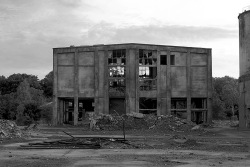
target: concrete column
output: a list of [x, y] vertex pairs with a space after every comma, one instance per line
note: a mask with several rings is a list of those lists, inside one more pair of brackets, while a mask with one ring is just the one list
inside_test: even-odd
[[192, 79], [191, 70], [191, 56], [190, 51], [189, 49], [187, 53], [186, 64], [186, 73], [187, 77], [186, 75], [187, 80], [186, 84], [187, 90], [187, 120], [190, 121], [191, 121], [191, 92], [192, 88], [191, 87], [191, 77]]
[[78, 50], [76, 47], [75, 51], [74, 62], [74, 125], [77, 125], [78, 123], [78, 104], [79, 88], [79, 84], [78, 80], [79, 76], [78, 64], [79, 60]]
[[160, 115], [162, 115], [161, 106], [162, 105], [161, 102], [161, 72], [160, 57], [160, 52], [157, 48], [156, 55], [157, 53], [157, 113], [158, 117]]
[[246, 109], [245, 94], [246, 96], [245, 84], [246, 80], [245, 82], [245, 77], [244, 77], [242, 82], [239, 83], [239, 94], [240, 92], [239, 101], [239, 128], [242, 129], [246, 129], [246, 121], [247, 123], [246, 119], [247, 121], [246, 116]]
[[126, 73], [125, 80], [126, 78], [125, 83], [126, 84], [125, 87], [126, 85], [125, 90], [125, 99], [126, 109], [126, 113], [130, 113], [131, 112], [130, 109], [130, 78], [129, 80], [130, 74], [130, 68], [133, 68], [129, 66], [132, 66], [132, 64], [130, 64], [130, 58], [129, 51], [130, 50], [126, 49]]
[[109, 76], [108, 65], [108, 49], [106, 49], [104, 55], [105, 53], [104, 60], [105, 60], [104, 63], [104, 77], [105, 75], [104, 80], [104, 114], [108, 114], [109, 112], [109, 85], [108, 80]]
[[57, 53], [55, 48], [53, 51], [53, 71], [54, 79], [53, 84], [54, 82], [53, 87], [53, 116], [52, 123], [53, 125], [57, 125], [58, 117], [57, 118], [58, 108], [58, 101], [57, 92], [58, 88], [57, 79], [58, 72], [57, 71]]
[[207, 116], [207, 123], [211, 124], [212, 122], [212, 90], [213, 92], [212, 83], [212, 55], [211, 50], [208, 50], [207, 57], [207, 107], [208, 111]]
[[166, 76], [167, 80], [166, 78], [167, 85], [166, 92], [167, 92], [166, 101], [167, 105], [166, 103], [167, 107], [167, 115], [171, 115], [171, 72], [170, 57], [171, 53], [169, 49], [167, 52], [167, 72]]
[[98, 108], [99, 110], [99, 98], [98, 100], [99, 94], [99, 88], [98, 90], [99, 86], [99, 57], [98, 52], [99, 51], [95, 50], [94, 55], [94, 98], [95, 96], [94, 101], [94, 105], [95, 103], [94, 110], [95, 114], [98, 114], [99, 113]]
[[140, 92], [139, 87], [139, 50], [140, 49], [136, 48], [135, 59], [135, 82], [136, 80], [135, 85], [136, 89], [135, 90], [135, 100], [136, 98], [135, 103], [136, 108], [135, 106], [135, 112], [139, 112], [139, 97], [140, 99], [139, 94], [139, 90]]

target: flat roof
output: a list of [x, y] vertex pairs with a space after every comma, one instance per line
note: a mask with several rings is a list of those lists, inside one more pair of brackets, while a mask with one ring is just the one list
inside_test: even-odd
[[180, 46], [167, 45], [151, 44], [135, 43], [121, 43], [119, 44], [100, 44], [88, 45], [84, 45], [76, 46], [72, 45], [68, 47], [62, 47], [52, 48], [55, 49], [59, 49], [74, 48], [78, 48], [89, 47], [93, 47], [108, 46], [112, 46], [127, 45], [144, 45], [157, 46], [172, 47], [177, 47], [186, 48], [190, 48], [205, 49], [213, 49], [211, 48], [194, 47]]

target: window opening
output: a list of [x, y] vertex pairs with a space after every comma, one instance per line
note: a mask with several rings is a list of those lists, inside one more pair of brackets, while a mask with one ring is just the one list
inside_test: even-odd
[[124, 49], [122, 50], [114, 50], [109, 53], [108, 60], [108, 64], [111, 65], [126, 65], [126, 50]]
[[109, 67], [109, 77], [125, 77], [125, 67], [117, 66], [113, 66], [115, 67]]
[[174, 98], [172, 99], [171, 100], [171, 109], [187, 109], [187, 99], [185, 98], [175, 98], [177, 99]]
[[139, 112], [145, 114], [157, 113], [157, 99], [155, 98], [140, 98], [139, 101]]
[[157, 58], [156, 51], [142, 50], [141, 48], [139, 51], [139, 65], [157, 65]]
[[140, 91], [149, 91], [156, 90], [157, 88], [157, 67], [146, 67], [142, 66], [144, 67], [139, 67], [139, 79]]
[[126, 87], [125, 83], [126, 67], [126, 51], [125, 49], [122, 49], [118, 50], [113, 50], [109, 51], [108, 57], [108, 61], [109, 79], [109, 96], [112, 97], [124, 97], [125, 95], [125, 91]]
[[191, 108], [194, 109], [206, 109], [207, 107], [207, 100], [204, 98], [192, 98], [191, 101]]
[[126, 90], [125, 83], [125, 79], [110, 79], [109, 82], [109, 95], [110, 97], [117, 96], [125, 96], [125, 88]]
[[175, 65], [175, 55], [170, 55], [170, 65]]
[[163, 65], [167, 65], [167, 55], [160, 55], [160, 60], [161, 58], [160, 62], [162, 62], [159, 64]]
[[157, 52], [152, 50], [146, 50], [140, 49], [139, 52], [139, 90], [142, 91], [152, 91], [157, 89]]

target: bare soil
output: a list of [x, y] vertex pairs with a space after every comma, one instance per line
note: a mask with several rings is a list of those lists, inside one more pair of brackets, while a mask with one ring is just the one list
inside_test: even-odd
[[102, 145], [101, 149], [37, 149], [21, 148], [20, 145], [25, 145], [32, 142], [41, 142], [50, 140], [69, 139], [71, 137], [63, 132], [64, 131], [77, 138], [96, 136], [115, 138], [116, 137], [124, 137], [122, 131], [88, 131], [84, 130], [80, 127], [58, 127], [38, 126], [39, 129], [26, 131], [26, 138], [0, 139], [0, 167], [35, 166], [39, 167], [46, 166], [54, 166], [58, 167], [73, 166], [103, 167], [118, 166], [124, 167], [145, 166], [177, 166], [181, 167], [204, 166], [250, 166], [250, 131], [240, 131], [235, 127], [217, 125], [204, 130], [185, 132], [167, 131], [167, 132], [147, 130], [130, 130], [125, 132], [125, 136], [129, 144], [126, 144], [112, 141]]

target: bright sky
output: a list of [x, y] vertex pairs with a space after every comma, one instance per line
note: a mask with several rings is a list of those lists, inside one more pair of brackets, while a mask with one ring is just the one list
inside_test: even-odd
[[226, 75], [239, 78], [239, 50], [238, 27], [238, 15], [242, 12], [242, 8], [250, 5], [250, 0], [146, 0], [0, 0], [0, 75], [8, 76], [15, 73], [24, 73], [36, 75], [41, 79], [53, 69], [52, 58], [52, 48], [58, 47], [99, 44], [130, 43], [141, 43], [197, 47], [212, 48], [213, 70], [213, 77], [222, 77]]

